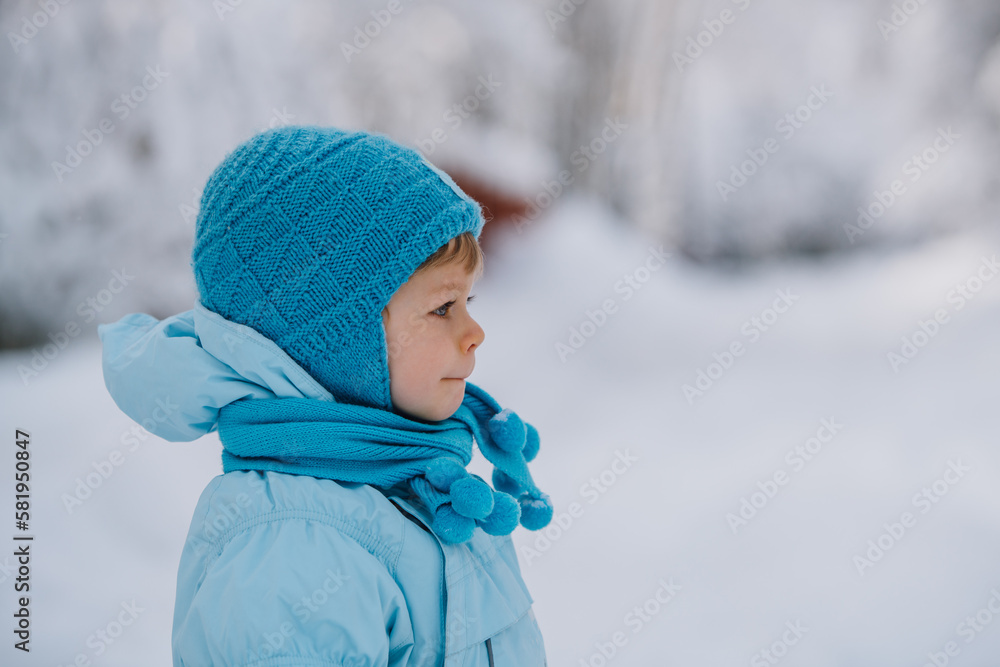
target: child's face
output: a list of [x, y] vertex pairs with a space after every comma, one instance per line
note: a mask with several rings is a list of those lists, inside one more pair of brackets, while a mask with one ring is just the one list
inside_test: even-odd
[[467, 301], [475, 278], [460, 263], [452, 262], [417, 272], [394, 293], [382, 314], [388, 348], [391, 399], [396, 409], [412, 417], [428, 421], [438, 421], [449, 418], [461, 406], [465, 390], [465, 380], [473, 371], [475, 363], [474, 352], [484, 341], [484, 331], [468, 312]]

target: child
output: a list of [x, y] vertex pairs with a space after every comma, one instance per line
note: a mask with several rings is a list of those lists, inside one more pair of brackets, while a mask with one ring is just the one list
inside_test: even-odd
[[[100, 328], [107, 389], [124, 412], [169, 441], [193, 440], [218, 428], [224, 473], [211, 481], [198, 502], [179, 566], [172, 641], [174, 665], [533, 666], [546, 664], [542, 639], [509, 535], [518, 524], [535, 531], [547, 525], [553, 513], [549, 499], [533, 483], [526, 464], [538, 453], [538, 432], [467, 380], [485, 334], [466, 309], [470, 290], [483, 265], [477, 240], [484, 223], [479, 206], [419, 154], [378, 135], [314, 127], [286, 127], [264, 132], [234, 150], [212, 174], [201, 198], [192, 262], [199, 298], [194, 309], [159, 321], [139, 312]], [[467, 471], [473, 439], [493, 466], [492, 485]]]

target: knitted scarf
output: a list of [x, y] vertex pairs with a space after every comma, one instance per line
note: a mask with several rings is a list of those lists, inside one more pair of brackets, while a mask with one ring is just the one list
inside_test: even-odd
[[[405, 481], [411, 491], [423, 501], [433, 514], [432, 530], [444, 542], [454, 544], [470, 540], [477, 525], [490, 535], [509, 535], [519, 523], [530, 530], [539, 530], [551, 521], [553, 510], [549, 497], [536, 487], [526, 466], [538, 453], [539, 441], [537, 430], [510, 410], [503, 409], [483, 390], [467, 381], [464, 402], [451, 418], [437, 422], [421, 422], [381, 409], [307, 398], [241, 399], [220, 409], [218, 427], [223, 448], [223, 470], [265, 470], [388, 487]], [[473, 439], [494, 467], [492, 479], [495, 489], [465, 468], [471, 461]]]

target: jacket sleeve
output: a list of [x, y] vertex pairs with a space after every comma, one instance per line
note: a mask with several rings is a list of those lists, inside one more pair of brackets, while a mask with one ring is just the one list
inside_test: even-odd
[[384, 564], [349, 535], [350, 525], [335, 527], [325, 518], [309, 517], [309, 511], [301, 511], [302, 518], [290, 518], [287, 509], [279, 520], [261, 523], [238, 533], [223, 545], [198, 552], [189, 540], [183, 555], [178, 580], [178, 602], [174, 618], [173, 649], [175, 667], [212, 665], [267, 666], [350, 665], [380, 667], [401, 667], [407, 664], [415, 641], [404, 595]]

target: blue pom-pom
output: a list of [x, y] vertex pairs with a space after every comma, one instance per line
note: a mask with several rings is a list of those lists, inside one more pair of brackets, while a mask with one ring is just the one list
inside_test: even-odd
[[475, 520], [457, 513], [447, 502], [440, 506], [435, 513], [432, 527], [434, 531], [442, 541], [451, 544], [456, 544], [468, 541], [472, 537], [476, 524]]
[[479, 526], [489, 535], [508, 535], [518, 526], [521, 514], [520, 504], [511, 495], [502, 492], [495, 492], [493, 511], [484, 519], [478, 522]]
[[475, 519], [484, 519], [492, 512], [494, 503], [493, 491], [484, 480], [469, 476], [455, 481], [450, 488], [451, 503], [452, 507], [458, 514]]
[[524, 423], [517, 414], [508, 409], [504, 409], [489, 420], [488, 427], [490, 434], [495, 444], [505, 451], [515, 453], [522, 450], [525, 446], [526, 428]]
[[535, 499], [526, 495], [519, 498], [521, 509], [521, 514], [520, 523], [526, 528], [530, 530], [539, 530], [549, 524], [553, 515], [553, 509], [549, 497], [545, 494], [541, 494], [541, 498]]
[[520, 495], [523, 490], [521, 486], [518, 482], [498, 468], [495, 468], [492, 475], [493, 486], [498, 490], [516, 497]]
[[447, 492], [455, 481], [467, 477], [469, 473], [461, 463], [454, 459], [446, 457], [440, 457], [429, 462], [426, 468], [425, 477], [439, 492]]
[[538, 433], [534, 426], [526, 423], [526, 443], [523, 452], [524, 457], [526, 461], [531, 461], [537, 456], [540, 445], [540, 441]]

